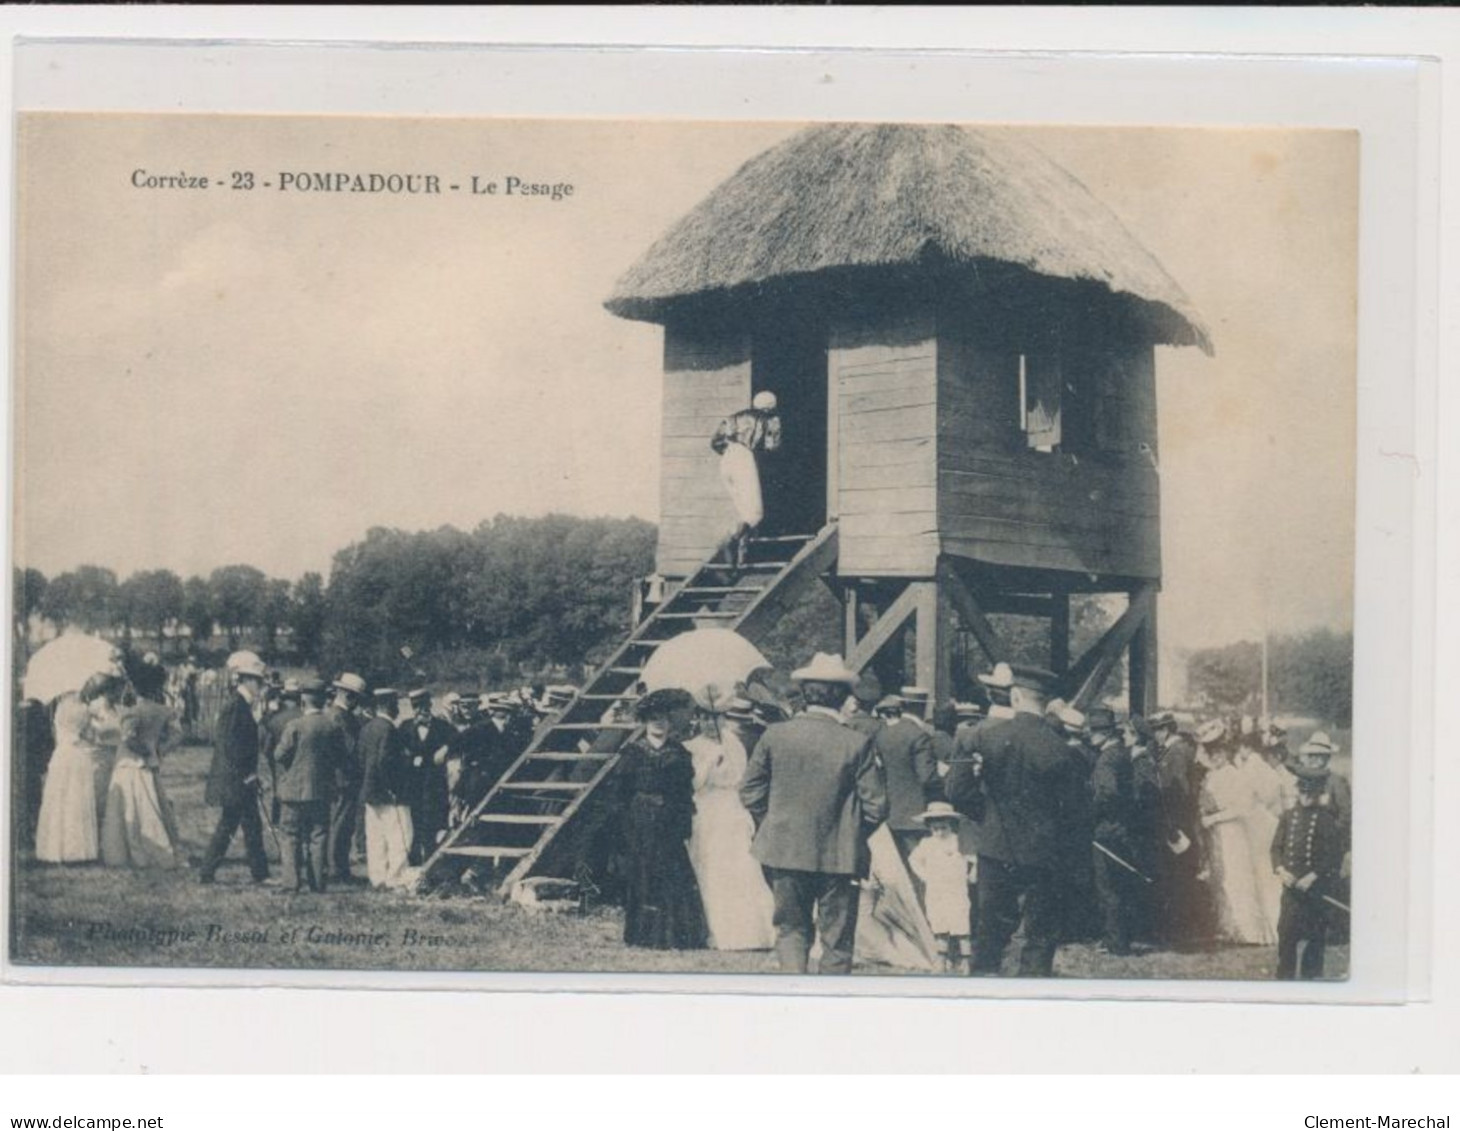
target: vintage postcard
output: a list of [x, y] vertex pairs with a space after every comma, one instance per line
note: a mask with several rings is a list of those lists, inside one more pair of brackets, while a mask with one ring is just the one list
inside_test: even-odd
[[1365, 792], [1352, 737], [1359, 133], [1339, 130], [156, 114], [25, 113], [17, 119], [9, 962], [17, 968], [719, 975], [894, 976], [964, 994], [981, 978], [1274, 983], [1348, 978], [1352, 817]]

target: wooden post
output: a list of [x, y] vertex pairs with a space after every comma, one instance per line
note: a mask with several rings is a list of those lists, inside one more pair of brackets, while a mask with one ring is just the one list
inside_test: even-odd
[[1149, 597], [1149, 608], [1144, 622], [1132, 639], [1129, 658], [1129, 703], [1131, 712], [1148, 717], [1159, 706], [1156, 596], [1153, 591]]
[[988, 620], [974, 596], [946, 559], [938, 568], [938, 580], [940, 587], [956, 609], [965, 628], [972, 632], [992, 665], [1008, 657], [1007, 647]]
[[1050, 645], [1050, 662], [1051, 670], [1061, 676], [1068, 670], [1070, 662], [1070, 598], [1067, 592], [1054, 592], [1051, 597], [1053, 603], [1050, 619], [1051, 640]]
[[935, 581], [913, 583], [917, 590], [915, 679], [918, 685], [930, 690], [929, 710], [952, 697], [952, 612], [945, 586]]
[[843, 615], [843, 657], [851, 656], [857, 645], [859, 633], [859, 600], [857, 590], [854, 583], [845, 583], [842, 591]]

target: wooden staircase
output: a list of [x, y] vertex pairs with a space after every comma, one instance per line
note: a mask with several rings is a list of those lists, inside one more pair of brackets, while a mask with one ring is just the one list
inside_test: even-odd
[[504, 897], [514, 883], [548, 867], [547, 849], [613, 769], [619, 748], [640, 728], [631, 716], [642, 671], [658, 646], [700, 624], [733, 629], [752, 640], [776, 618], [801, 584], [826, 572], [836, 561], [837, 533], [834, 521], [815, 534], [751, 539], [744, 563], [737, 572], [729, 567], [722, 547], [647, 616], [559, 713], [540, 724], [529, 746], [476, 806], [466, 820], [448, 835], [422, 869], [422, 884], [430, 888], [462, 877], [470, 869], [479, 883], [486, 877]]

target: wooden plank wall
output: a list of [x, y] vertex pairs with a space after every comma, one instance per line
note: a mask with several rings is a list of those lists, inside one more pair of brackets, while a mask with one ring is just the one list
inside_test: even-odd
[[931, 312], [925, 315], [863, 315], [831, 330], [829, 357], [830, 394], [837, 399], [831, 415], [836, 431], [835, 509], [839, 519], [840, 543], [839, 574], [852, 577], [932, 577], [938, 556], [936, 437], [937, 419], [937, 349]]
[[733, 532], [737, 518], [719, 477], [719, 457], [709, 445], [719, 420], [749, 405], [751, 394], [751, 366], [749, 336], [742, 331], [694, 323], [666, 326], [661, 464], [660, 519], [656, 569], [667, 577], [686, 577]]
[[[1135, 450], [1076, 455], [1030, 451], [1018, 425], [1018, 350], [974, 328], [945, 316], [940, 321], [938, 343], [938, 507], [944, 552], [998, 565], [1153, 578], [1160, 576], [1159, 481], [1151, 459]], [[1120, 410], [1131, 423], [1125, 440], [1132, 450], [1144, 437], [1155, 449], [1154, 372], [1150, 347], [1122, 349], [1119, 360], [1127, 381]], [[1081, 346], [1066, 339], [1060, 359], [1065, 380], [1083, 389], [1090, 366], [1108, 364], [1097, 352], [1081, 355]]]

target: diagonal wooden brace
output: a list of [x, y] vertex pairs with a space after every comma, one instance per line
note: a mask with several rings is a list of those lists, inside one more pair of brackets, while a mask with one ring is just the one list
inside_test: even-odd
[[1136, 634], [1147, 621], [1154, 604], [1156, 589], [1155, 584], [1146, 584], [1131, 595], [1128, 607], [1119, 619], [1077, 663], [1062, 682], [1062, 690], [1069, 694], [1071, 706], [1084, 711], [1095, 699]]
[[939, 563], [937, 575], [939, 582], [952, 602], [963, 624], [975, 637], [992, 665], [1009, 658], [1009, 649], [987, 618], [972, 592], [948, 562], [944, 561]]

